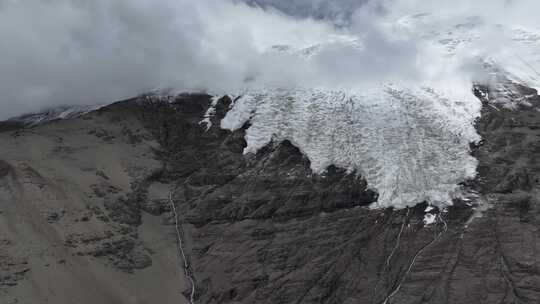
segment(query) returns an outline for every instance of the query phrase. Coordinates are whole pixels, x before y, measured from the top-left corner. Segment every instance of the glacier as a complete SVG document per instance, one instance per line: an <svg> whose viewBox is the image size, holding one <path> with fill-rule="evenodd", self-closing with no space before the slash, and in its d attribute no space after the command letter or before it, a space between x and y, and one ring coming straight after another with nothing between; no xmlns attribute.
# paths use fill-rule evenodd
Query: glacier
<svg viewBox="0 0 540 304"><path fill-rule="evenodd" d="M532 87L540 87L540 76L535 67L540 61L540 31L516 26L504 27L499 24L487 24L479 17L446 18L428 13L418 13L394 18L379 28L391 37L414 39L419 46L420 65L424 68L421 79L392 79L343 87L316 85L286 87L253 85L242 90L221 123L221 129L237 130L249 122L245 137L247 144L244 153L254 153L270 142L288 140L298 147L309 159L313 173L324 175L325 168L331 165L339 166L366 179L370 187L379 193L378 202L370 206L374 208L403 208L425 202L444 209L457 197L475 197L460 185L476 175L477 160L470 154L470 144L481 140L475 129L474 122L480 114L481 102L473 95L473 85L479 82L491 88L493 102L509 108L515 107L521 100L515 98L515 85L520 84ZM299 57L308 62L313 61L327 48L350 47L361 56L364 46L360 37L342 35L331 37L312 46L276 45L269 50ZM508 41L508 48L499 49L495 52L485 47L485 34L496 30L502 32ZM467 70L463 63L472 63L474 70ZM510 48L524 55L520 56L508 51Z"/></svg>
<svg viewBox="0 0 540 304"><path fill-rule="evenodd" d="M240 129L249 120L250 125L246 132L247 146L243 153L253 153L272 141L290 140L310 159L313 173L322 174L328 166L333 165L345 168L366 178L370 187L378 191L379 199L373 207L394 207L401 208L425 201L438 206L451 205L452 198L460 192L459 183L475 176L477 161L469 154L469 143L480 140L472 123L479 114L480 104L472 98L466 101L454 100L428 87L413 89L387 84L369 91L351 93L343 90L309 89L270 89L247 92L237 99L221 123L222 128L232 130Z"/></svg>

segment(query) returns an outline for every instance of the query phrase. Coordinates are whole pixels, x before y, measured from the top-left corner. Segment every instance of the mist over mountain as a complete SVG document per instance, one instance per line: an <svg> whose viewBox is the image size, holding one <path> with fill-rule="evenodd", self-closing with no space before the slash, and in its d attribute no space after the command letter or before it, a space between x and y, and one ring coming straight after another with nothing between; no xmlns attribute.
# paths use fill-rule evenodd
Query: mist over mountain
<svg viewBox="0 0 540 304"><path fill-rule="evenodd" d="M528 58L534 47L519 45L511 32L519 26L526 37L534 37L538 22L525 11L539 5L530 0L457 2L433 1L419 5L416 1L403 0L387 1L264 1L254 2L206 0L200 1L141 0L116 2L59 0L46 2L34 0L24 1L3 0L0 5L0 39L7 42L0 49L0 65L3 71L0 86L3 96L0 105L3 118L56 105L102 103L159 88L227 93L240 91L246 87L246 80L256 79L255 85L294 86L358 87L370 81L412 80L418 83L438 77L478 77L477 56L483 59L501 55L510 61L508 69L519 64L518 55L527 62L527 74L535 74L536 58ZM450 33L453 26L467 23L475 19L475 36L440 37L440 41L451 40L458 46L466 44L452 61L445 60L446 55L424 39L432 32ZM308 63L288 53L268 52L280 44L296 50L328 45ZM432 17L411 27L401 21L418 14Z"/></svg>

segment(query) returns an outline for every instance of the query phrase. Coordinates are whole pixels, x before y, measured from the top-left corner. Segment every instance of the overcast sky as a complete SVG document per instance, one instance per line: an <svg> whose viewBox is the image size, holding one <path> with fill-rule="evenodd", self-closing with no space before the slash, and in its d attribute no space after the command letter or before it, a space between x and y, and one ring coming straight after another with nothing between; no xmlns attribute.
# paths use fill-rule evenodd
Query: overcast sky
<svg viewBox="0 0 540 304"><path fill-rule="evenodd" d="M234 91L245 85L246 78L276 85L335 85L398 77L407 78L422 77L418 66L425 66L426 52L414 37L396 38L383 31L389 18L405 13L434 12L450 15L479 15L485 19L505 23L520 22L534 27L540 23L529 13L540 6L531 0L428 1L414 0L385 0L368 2L355 0L245 0L250 4L237 0L0 0L0 119L51 106L67 104L91 104L102 103L129 97L154 89L171 87L181 90L207 90L211 92ZM331 47L308 64L291 55L269 53L267 49L276 44L309 46L337 35L356 36L362 41L362 52L350 47Z"/></svg>

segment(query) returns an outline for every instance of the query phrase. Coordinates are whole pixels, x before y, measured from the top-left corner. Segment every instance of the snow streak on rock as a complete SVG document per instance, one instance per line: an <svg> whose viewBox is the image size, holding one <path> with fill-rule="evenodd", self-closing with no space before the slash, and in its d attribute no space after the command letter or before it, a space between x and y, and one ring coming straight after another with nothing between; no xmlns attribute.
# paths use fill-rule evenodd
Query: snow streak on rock
<svg viewBox="0 0 540 304"><path fill-rule="evenodd" d="M199 124L203 125L204 123L205 127L206 132L207 131L212 127L212 123L211 119L215 114L215 107L220 98L219 96L213 96L211 104L204 116L203 120L201 120Z"/></svg>
<svg viewBox="0 0 540 304"><path fill-rule="evenodd" d="M51 121L65 119L71 119L76 118L93 111L100 109L104 105L93 105L91 106L62 106L53 108L40 112L28 114L23 115L9 119L9 121L19 122L29 127L35 126L44 123Z"/></svg>
<svg viewBox="0 0 540 304"><path fill-rule="evenodd" d="M474 176L476 171L476 161L469 153L469 143L478 140L473 124L479 110L479 102L472 98L468 100L449 99L443 94L429 88L404 89L395 85L383 85L360 92L353 93L320 89L268 90L249 91L237 100L221 123L222 128L236 130L249 120L251 124L246 133L247 146L244 153L253 153L271 141L291 140L310 159L312 170L321 174L330 165L340 166L364 176L371 187L379 191L379 200L374 207L396 207L401 208L425 201L441 206L451 204L451 198L459 189L458 183Z"/></svg>

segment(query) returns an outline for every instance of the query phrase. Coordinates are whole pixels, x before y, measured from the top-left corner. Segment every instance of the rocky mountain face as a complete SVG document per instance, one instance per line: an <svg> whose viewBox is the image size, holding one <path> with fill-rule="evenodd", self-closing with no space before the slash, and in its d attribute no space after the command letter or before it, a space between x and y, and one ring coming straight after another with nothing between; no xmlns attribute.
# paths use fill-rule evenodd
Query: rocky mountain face
<svg viewBox="0 0 540 304"><path fill-rule="evenodd" d="M484 140L471 150L479 162L477 178L463 184L477 193L480 205L474 210L467 199L455 201L453 206L444 211L422 205L402 210L369 208L379 197L359 174L331 166L322 174L312 173L309 160L290 141L271 142L254 154L243 154L248 123L236 131L222 130L220 124L232 101L228 96L217 100L212 116L206 115L214 100L209 95L181 95L173 97L144 96L110 105L74 118L52 121L28 128L11 121L0 125L0 303L397 303L536 303L540 297L539 238L540 216L536 194L539 188L540 99L533 90L519 87L520 103L513 109L502 107L492 101L489 87L477 86L474 91L483 102L482 115L477 122L477 130ZM433 222L426 226L426 211Z"/></svg>

